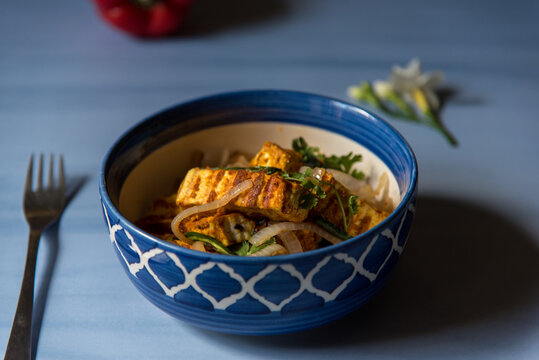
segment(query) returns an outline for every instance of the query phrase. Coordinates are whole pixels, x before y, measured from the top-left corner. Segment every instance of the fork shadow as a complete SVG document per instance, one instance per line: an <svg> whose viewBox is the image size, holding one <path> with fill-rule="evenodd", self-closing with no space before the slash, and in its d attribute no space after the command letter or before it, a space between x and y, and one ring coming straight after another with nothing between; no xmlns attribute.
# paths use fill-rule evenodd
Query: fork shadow
<svg viewBox="0 0 539 360"><path fill-rule="evenodd" d="M539 294L539 252L532 237L511 220L495 211L468 201L431 196L419 196L417 203L417 211L407 247L395 272L383 290L369 303L349 316L322 327L294 334L259 337L225 335L203 330L197 330L222 346L268 348L335 348L341 346L352 346L414 337L441 332L446 329L471 327L488 321L493 326L503 326L503 320L495 321L512 313L525 311L537 306ZM520 327L504 333L505 341L509 337L519 337L528 329Z"/></svg>
<svg viewBox="0 0 539 360"><path fill-rule="evenodd" d="M39 337L44 315L48 293L53 275L59 251L59 226L60 218L54 223L46 229L41 240L40 248L45 243L47 246L46 256L44 260L44 269L39 275L39 283L34 300L32 315L32 341L31 358L34 359L36 358ZM68 178L66 182L66 199L65 209L88 180L87 176Z"/></svg>

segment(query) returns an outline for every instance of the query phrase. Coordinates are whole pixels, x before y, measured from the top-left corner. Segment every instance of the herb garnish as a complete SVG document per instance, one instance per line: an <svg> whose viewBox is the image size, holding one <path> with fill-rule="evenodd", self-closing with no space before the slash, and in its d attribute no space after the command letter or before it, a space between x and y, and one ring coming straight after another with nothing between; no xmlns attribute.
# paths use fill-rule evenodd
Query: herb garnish
<svg viewBox="0 0 539 360"><path fill-rule="evenodd" d="M322 185L332 185L332 184L319 180L312 176L312 168L307 168L304 173L297 173L295 172L291 173L283 172L282 176L286 180L291 181L298 182L306 192L301 195L300 199L299 206L304 209L311 209L317 205L319 199L323 199L326 197L326 193L322 187Z"/></svg>
<svg viewBox="0 0 539 360"><path fill-rule="evenodd" d="M320 158L320 153L318 147L312 147L307 144L303 137L293 139L292 144L293 149L301 155L303 163L307 166L312 167L322 167L323 164Z"/></svg>
<svg viewBox="0 0 539 360"><path fill-rule="evenodd" d="M285 180L299 182L300 184L306 191L300 198L299 206L304 209L311 209L317 205L320 199L324 199L327 195L322 186L324 185L329 187L333 190L343 217L343 228L345 232L348 227L348 220L344 206L340 195L335 185L331 183L320 180L313 176L312 175L312 168L307 168L304 173L288 173L284 172L282 175Z"/></svg>
<svg viewBox="0 0 539 360"><path fill-rule="evenodd" d="M315 223L331 234L337 237L342 240L346 240L350 238L351 237L347 232L340 228L335 225L323 217L319 215L314 218Z"/></svg>
<svg viewBox="0 0 539 360"><path fill-rule="evenodd" d="M358 179L364 179L364 173L352 168L354 164L362 160L362 154L354 154L351 152L346 155L339 156L335 155L327 156L320 152L318 147L309 146L305 140L301 137L292 140L292 146L294 150L300 154L305 165L311 167L321 167L338 170L346 173Z"/></svg>
<svg viewBox="0 0 539 360"><path fill-rule="evenodd" d="M296 172L285 172L280 169L272 167L255 166L257 167L242 167L216 168L213 169L234 170L243 170L253 172L266 172L266 174L270 175L277 172L280 172L283 179L290 181L299 183L304 190L299 199L299 208L310 210L318 204L319 200L326 198L327 195L322 186L329 186L334 192L343 217L343 229L347 229L349 224L344 204L338 191L334 184L320 180L313 176L311 168L307 168L304 173ZM348 207L352 209L351 201L349 198L348 203Z"/></svg>
<svg viewBox="0 0 539 360"><path fill-rule="evenodd" d="M235 245L232 250L217 239L209 235L197 232L186 232L184 235L191 240L195 241L199 241L205 244L210 246L214 249L219 253L227 255L248 256L253 254L272 244L276 243L275 237L271 238L265 242L259 245L251 245L248 241L244 241L239 244Z"/></svg>
<svg viewBox="0 0 539 360"><path fill-rule="evenodd" d="M326 193L321 186L322 184L332 186L333 184L321 181L311 176L312 172L312 168L307 168L304 173L294 172L285 172L279 168L271 167L255 166L257 167L235 167L213 168L211 169L234 170L243 170L251 172L264 172L269 175L279 172L284 179L289 181L298 182L305 191L300 197L299 206L303 209L310 209L316 206L319 199L322 199L326 197Z"/></svg>
<svg viewBox="0 0 539 360"><path fill-rule="evenodd" d="M253 245L246 241L241 242L234 250L234 254L240 256L248 256L253 254L263 249L268 246L276 243L276 241L275 237L271 237L270 239L266 241L259 245Z"/></svg>
<svg viewBox="0 0 539 360"><path fill-rule="evenodd" d="M204 234L196 232L186 232L184 235L189 239L193 241L199 241L214 248L218 252L222 254L229 255L234 255L234 253L225 245L217 239L211 236Z"/></svg>
<svg viewBox="0 0 539 360"><path fill-rule="evenodd" d="M358 201L357 203L358 197L355 195L350 195L350 196L348 199L348 207L350 211L350 213L354 215L358 213L359 209L358 208Z"/></svg>
<svg viewBox="0 0 539 360"><path fill-rule="evenodd" d="M354 164L362 160L362 155L350 153L339 156L335 155L327 156L319 151L319 147L309 146L303 137L293 139L292 144L292 149L300 154L302 162L308 167L303 173L297 172L286 172L281 169L274 167L257 166L249 167L231 167L213 168L211 169L234 170L243 170L253 172L264 172L268 175L279 173L286 180L299 183L305 192L299 198L299 208L310 210L318 204L319 200L326 198L327 194L323 187L328 185L334 192L341 212L343 217L343 227L345 234L349 224L344 204L338 191L334 184L320 180L313 176L311 167L320 167L338 170L348 174L357 179L364 179L364 173L352 168ZM357 214L357 196L351 195L348 200L348 207L351 214Z"/></svg>

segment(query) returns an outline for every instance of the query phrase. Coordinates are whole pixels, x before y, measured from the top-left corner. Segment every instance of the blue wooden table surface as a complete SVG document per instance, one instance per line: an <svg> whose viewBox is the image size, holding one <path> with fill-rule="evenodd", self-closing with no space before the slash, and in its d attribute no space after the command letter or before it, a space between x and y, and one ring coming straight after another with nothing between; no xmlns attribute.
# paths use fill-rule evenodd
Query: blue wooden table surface
<svg viewBox="0 0 539 360"><path fill-rule="evenodd" d="M21 210L22 190L29 155L33 152L63 152L70 180L83 180L83 185L66 210L59 226L48 232L41 243L38 260L35 310L38 359L353 359L539 359L539 347L539 1L415 1L197 0L181 37L150 41L138 41L108 27L100 20L90 1L0 1L0 240L0 349L5 349L17 301L27 245L27 227ZM443 121L460 142L455 149L430 128L387 118L408 140L417 155L420 173L416 222L403 258L390 282L372 302L347 318L317 329L293 335L266 337L231 336L197 329L172 318L151 305L131 286L112 250L100 207L96 181L101 163L112 142L133 124L165 107L208 94L239 89L272 88L308 91L347 100L346 88L362 80L384 79L394 63L404 65L413 57L420 58L426 71L444 70L448 86L456 91L443 108Z"/></svg>

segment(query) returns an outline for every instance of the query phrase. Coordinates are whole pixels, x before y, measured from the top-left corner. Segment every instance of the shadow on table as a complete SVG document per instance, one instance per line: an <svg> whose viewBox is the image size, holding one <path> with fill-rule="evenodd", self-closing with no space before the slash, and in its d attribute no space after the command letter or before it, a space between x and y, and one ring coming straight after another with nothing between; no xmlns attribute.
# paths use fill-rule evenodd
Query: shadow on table
<svg viewBox="0 0 539 360"><path fill-rule="evenodd" d="M180 36L184 37L206 35L213 33L217 33L231 28L235 28L263 22L285 15L288 11L288 2L284 0L266 0L262 1L242 0L195 0L190 9Z"/></svg>
<svg viewBox="0 0 539 360"><path fill-rule="evenodd" d="M44 267L41 273L36 273L36 284L39 279L39 286L35 289L35 293L32 318L32 359L36 358L38 342L49 290L59 250L59 221L57 221L46 230L42 236L40 248L44 242L47 246L46 258L43 261ZM67 182L66 208L89 178L87 176L67 178Z"/></svg>
<svg viewBox="0 0 539 360"><path fill-rule="evenodd" d="M417 213L407 247L395 273L386 286L370 303L347 317L319 328L295 334L266 337L244 337L220 334L204 331L204 336L209 336L224 346L253 345L259 347L333 347L403 338L435 333L451 327L466 327L515 311L525 311L527 306L534 306L531 301L539 287L539 253L532 238L515 224L496 212L468 202L434 197L419 197L417 204ZM517 329L505 336L521 336Z"/></svg>

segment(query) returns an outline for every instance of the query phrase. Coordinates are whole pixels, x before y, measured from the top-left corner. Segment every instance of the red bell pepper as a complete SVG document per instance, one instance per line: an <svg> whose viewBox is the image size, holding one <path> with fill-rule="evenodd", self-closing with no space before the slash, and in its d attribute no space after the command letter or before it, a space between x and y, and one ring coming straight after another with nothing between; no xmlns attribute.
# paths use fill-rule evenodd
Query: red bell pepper
<svg viewBox="0 0 539 360"><path fill-rule="evenodd" d="M94 0L98 10L102 17L111 25L127 33L140 37L159 37L171 34L177 31L183 23L191 0Z"/></svg>

